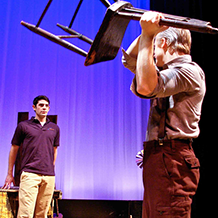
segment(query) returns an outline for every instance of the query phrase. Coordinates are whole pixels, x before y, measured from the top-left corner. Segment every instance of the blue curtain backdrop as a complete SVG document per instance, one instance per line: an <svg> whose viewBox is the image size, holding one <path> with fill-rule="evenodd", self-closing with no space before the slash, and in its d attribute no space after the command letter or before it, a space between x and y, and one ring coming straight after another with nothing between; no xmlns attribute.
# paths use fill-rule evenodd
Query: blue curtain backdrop
<svg viewBox="0 0 218 218"><path fill-rule="evenodd" d="M32 32L19 24L21 20L31 23L36 24L48 0L3 0L0 4L1 27L0 32L0 174L0 186L4 183L7 172L8 156L12 137L17 124L17 112L29 112L31 117L35 115L31 107L33 98L38 95L43 94L47 95L51 101L50 115L58 114L58 124L61 130L61 146L58 151L58 155L56 167L56 188L62 190L64 199L105 199L128 200L141 200L143 193L142 180L141 176L142 172L135 164L135 154L141 149L145 134L149 104L149 101L143 101L133 95L129 89L133 75L121 65L121 51L115 60L88 67L84 66L84 58ZM73 25L74 29L93 39L97 32L105 14L106 8L99 0L85 0ZM53 33L63 35L63 31L56 27L56 22L68 26L79 0L54 0L40 26L40 27ZM122 45L125 49L140 32L139 24L135 21L131 21L126 32ZM149 0L130 0L135 7L149 9ZM76 45L86 50L90 49L88 44L75 39L71 39Z"/></svg>

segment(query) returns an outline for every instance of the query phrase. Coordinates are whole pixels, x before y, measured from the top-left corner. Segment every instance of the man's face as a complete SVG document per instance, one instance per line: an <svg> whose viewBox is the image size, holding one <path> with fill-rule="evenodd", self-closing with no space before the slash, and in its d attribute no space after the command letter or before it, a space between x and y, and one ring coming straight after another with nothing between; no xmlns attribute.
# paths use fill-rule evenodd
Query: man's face
<svg viewBox="0 0 218 218"><path fill-rule="evenodd" d="M48 116L47 115L50 109L49 103L45 100L39 100L36 106L34 104L33 107L34 111L35 111L37 116L42 117Z"/></svg>

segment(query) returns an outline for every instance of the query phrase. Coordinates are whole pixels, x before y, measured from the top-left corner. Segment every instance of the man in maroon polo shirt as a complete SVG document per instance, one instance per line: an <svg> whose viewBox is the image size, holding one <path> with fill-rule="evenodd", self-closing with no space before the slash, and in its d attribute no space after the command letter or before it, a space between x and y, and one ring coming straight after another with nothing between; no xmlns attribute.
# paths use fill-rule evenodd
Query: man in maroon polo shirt
<svg viewBox="0 0 218 218"><path fill-rule="evenodd" d="M15 131L12 141L12 145L9 156L8 173L3 188L10 188L12 183L14 183L13 172L13 168L19 147L23 143L22 153L21 172L19 192L19 203L18 218L25 217L45 218L46 217L53 194L55 183L55 173L54 168L57 155L57 148L59 145L59 137L60 133L59 128L55 123L50 122L47 116L50 109L50 100L45 96L41 95L36 97L33 102L33 110L35 111L36 115L29 120L19 123Z"/></svg>

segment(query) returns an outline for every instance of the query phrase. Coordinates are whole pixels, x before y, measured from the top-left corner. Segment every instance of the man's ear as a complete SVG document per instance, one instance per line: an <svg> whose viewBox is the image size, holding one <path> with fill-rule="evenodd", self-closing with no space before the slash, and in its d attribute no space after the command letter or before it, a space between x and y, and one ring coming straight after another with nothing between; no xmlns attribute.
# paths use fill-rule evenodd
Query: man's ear
<svg viewBox="0 0 218 218"><path fill-rule="evenodd" d="M167 42L168 41L164 38L161 38L160 43L160 47L164 49L168 47Z"/></svg>
<svg viewBox="0 0 218 218"><path fill-rule="evenodd" d="M167 39L165 38L161 38L160 42L160 46L165 52L166 53L169 48L167 43Z"/></svg>
<svg viewBox="0 0 218 218"><path fill-rule="evenodd" d="M36 106L34 104L32 107L35 112L36 110Z"/></svg>

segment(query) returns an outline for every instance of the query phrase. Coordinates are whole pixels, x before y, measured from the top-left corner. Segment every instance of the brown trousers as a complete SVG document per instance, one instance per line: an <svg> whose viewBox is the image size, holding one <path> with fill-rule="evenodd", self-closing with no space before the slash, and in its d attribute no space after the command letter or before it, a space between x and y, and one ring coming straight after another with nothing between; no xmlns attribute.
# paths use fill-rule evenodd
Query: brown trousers
<svg viewBox="0 0 218 218"><path fill-rule="evenodd" d="M150 141L144 143L143 177L144 189L143 212L143 218L190 218L192 198L196 192L200 176L199 171L200 164L193 151L191 144L183 140L164 140L163 145L159 145L158 141Z"/></svg>

